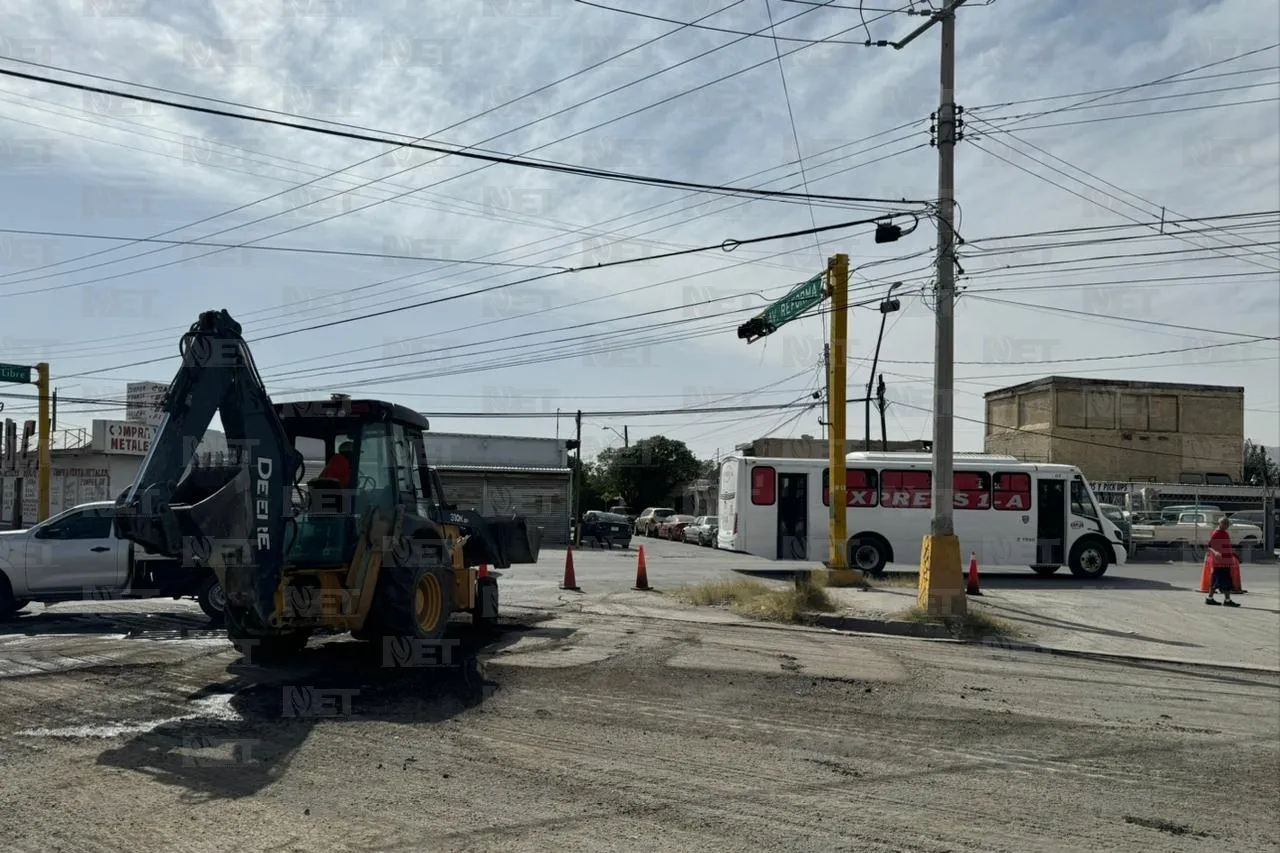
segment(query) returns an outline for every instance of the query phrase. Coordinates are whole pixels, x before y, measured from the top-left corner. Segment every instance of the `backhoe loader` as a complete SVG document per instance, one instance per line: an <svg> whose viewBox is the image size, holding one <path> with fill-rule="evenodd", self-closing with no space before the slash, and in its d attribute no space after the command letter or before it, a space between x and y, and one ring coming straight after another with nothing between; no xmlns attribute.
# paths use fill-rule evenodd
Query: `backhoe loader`
<svg viewBox="0 0 1280 853"><path fill-rule="evenodd" d="M542 532L519 517L485 517L447 502L439 477L426 457L423 436L430 424L421 414L394 403L336 395L321 401L272 403L237 322L225 310L204 312L180 341L182 363L162 402L163 420L133 484L114 504L121 535L152 552L211 567L226 593L225 625L230 640L259 661L300 652L314 631L330 628L369 641L438 642L453 613L469 613L476 624L493 623L498 613L498 582L480 567L501 569L537 561ZM228 464L196 465L194 452L217 412L231 452ZM319 456L342 465L329 465L304 481L305 469Z"/></svg>

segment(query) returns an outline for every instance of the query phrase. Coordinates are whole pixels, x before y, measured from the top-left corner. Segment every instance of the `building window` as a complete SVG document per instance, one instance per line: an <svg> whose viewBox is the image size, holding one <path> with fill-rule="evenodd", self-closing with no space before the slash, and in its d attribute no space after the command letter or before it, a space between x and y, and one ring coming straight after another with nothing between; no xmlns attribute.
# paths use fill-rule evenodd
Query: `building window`
<svg viewBox="0 0 1280 853"><path fill-rule="evenodd" d="M985 472L955 472L954 477L954 495L953 504L955 509L966 510L982 510L989 509L991 505L990 484L990 475Z"/></svg>
<svg viewBox="0 0 1280 853"><path fill-rule="evenodd" d="M846 469L847 490L846 495L846 507L873 507L877 505L877 474L875 470L869 469ZM822 500L824 506L830 506L829 489L830 468L825 468L822 475Z"/></svg>
<svg viewBox="0 0 1280 853"><path fill-rule="evenodd" d="M1031 506L1031 475L1024 473L998 472L993 475L993 485L992 498L993 508L997 510L1027 512Z"/></svg>
<svg viewBox="0 0 1280 853"><path fill-rule="evenodd" d="M757 466L752 468L751 475L751 498L754 505L766 506L774 504L776 493L776 472L774 468L769 466Z"/></svg>
<svg viewBox="0 0 1280 853"><path fill-rule="evenodd" d="M881 507L928 509L931 505L931 471L895 471L887 470L881 472L880 478L881 486Z"/></svg>

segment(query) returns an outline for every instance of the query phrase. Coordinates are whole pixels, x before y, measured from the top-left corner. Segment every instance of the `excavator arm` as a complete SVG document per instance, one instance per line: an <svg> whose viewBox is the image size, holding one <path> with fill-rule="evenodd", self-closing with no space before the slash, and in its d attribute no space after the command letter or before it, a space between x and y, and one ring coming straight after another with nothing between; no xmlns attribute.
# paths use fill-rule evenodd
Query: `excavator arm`
<svg viewBox="0 0 1280 853"><path fill-rule="evenodd" d="M164 418L132 485L115 503L120 535L152 552L178 559L193 551L209 555L220 576L230 604L253 609L264 625L273 623L276 595L287 550L286 529L292 519L290 493L303 466L265 389L239 325L225 310L204 312L180 341L181 365L162 402ZM220 414L233 464L212 470L192 466L198 447L216 412Z"/></svg>

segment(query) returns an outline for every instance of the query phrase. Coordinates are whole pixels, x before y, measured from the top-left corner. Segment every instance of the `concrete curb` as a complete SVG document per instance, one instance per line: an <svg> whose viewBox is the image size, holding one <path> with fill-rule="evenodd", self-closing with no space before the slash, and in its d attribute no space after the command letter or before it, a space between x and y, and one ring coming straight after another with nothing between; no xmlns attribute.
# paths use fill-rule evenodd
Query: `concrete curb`
<svg viewBox="0 0 1280 853"><path fill-rule="evenodd" d="M1056 656L1122 662L1135 662L1167 664L1262 674L1280 675L1280 667L1272 667L1242 663L1226 664L1213 661L1125 653L1070 649L1056 646L1047 646L1031 643L1008 641L997 637L988 639L960 640L963 644L1004 650L1048 654Z"/></svg>
<svg viewBox="0 0 1280 853"><path fill-rule="evenodd" d="M893 636L939 639L958 639L946 626L900 620L856 617L819 613L805 614L815 624L832 630L859 633L872 633Z"/></svg>

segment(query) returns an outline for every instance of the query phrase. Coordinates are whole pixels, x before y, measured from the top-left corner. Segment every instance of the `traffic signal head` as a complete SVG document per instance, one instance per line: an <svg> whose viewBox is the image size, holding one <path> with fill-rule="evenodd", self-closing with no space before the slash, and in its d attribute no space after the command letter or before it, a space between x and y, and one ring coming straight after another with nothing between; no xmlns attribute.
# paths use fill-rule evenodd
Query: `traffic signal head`
<svg viewBox="0 0 1280 853"><path fill-rule="evenodd" d="M745 339L749 341L769 334L774 330L762 316L756 316L747 321L738 328L737 334L740 339Z"/></svg>

